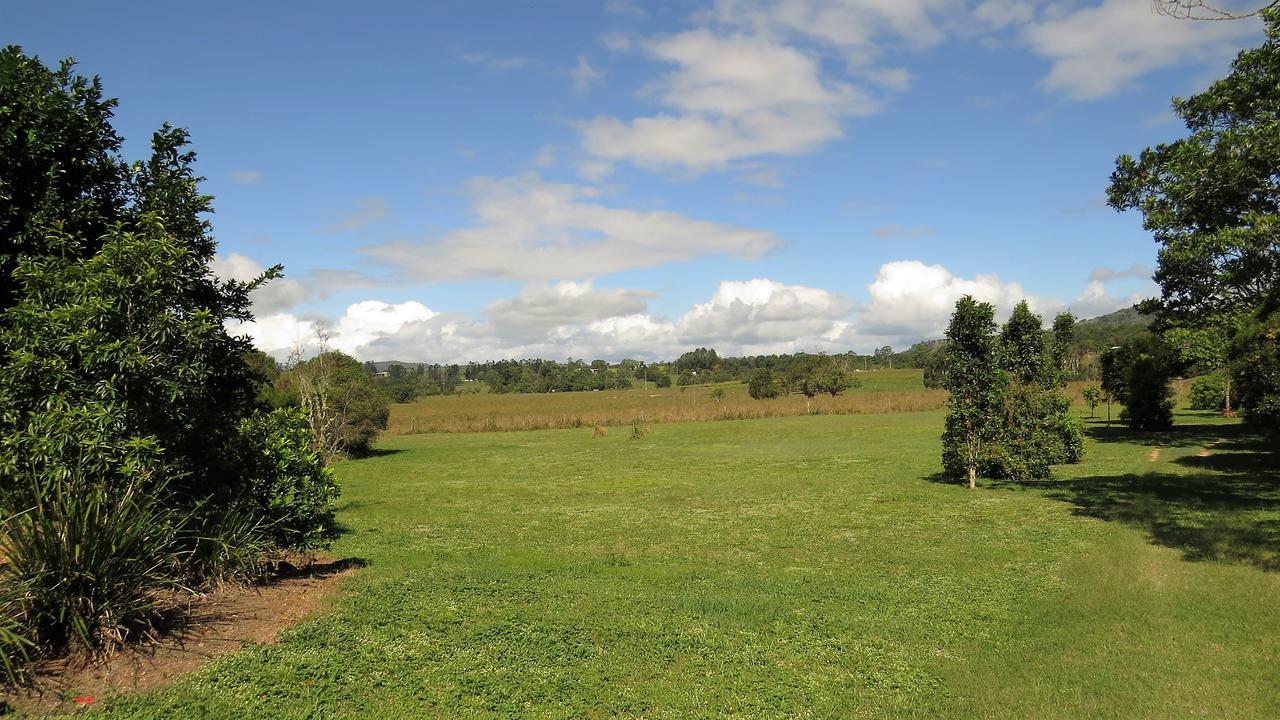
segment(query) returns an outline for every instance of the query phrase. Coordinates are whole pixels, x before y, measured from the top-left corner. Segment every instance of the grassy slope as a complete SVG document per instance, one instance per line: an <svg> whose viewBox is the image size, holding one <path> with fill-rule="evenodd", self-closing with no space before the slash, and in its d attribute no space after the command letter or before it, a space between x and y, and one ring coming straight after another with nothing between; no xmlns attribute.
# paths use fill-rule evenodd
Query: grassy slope
<svg viewBox="0 0 1280 720"><path fill-rule="evenodd" d="M1280 658L1275 620L1280 604L1280 577L1274 570L1280 509L1276 477L1254 484L1260 470L1239 427L1197 418L1151 461L1148 448L1118 432L1090 445L1090 460L1047 489L965 489L928 480L937 470L939 412L889 415L807 417L658 426L648 440L630 441L622 431L593 441L588 430L388 437L382 457L341 465L347 533L335 551L369 560L333 613L294 630L282 644L240 652L167 691L105 707L119 717L402 717L407 716L658 717L1280 717L1274 671ZM1209 458L1195 458L1200 444L1227 437Z"/></svg>

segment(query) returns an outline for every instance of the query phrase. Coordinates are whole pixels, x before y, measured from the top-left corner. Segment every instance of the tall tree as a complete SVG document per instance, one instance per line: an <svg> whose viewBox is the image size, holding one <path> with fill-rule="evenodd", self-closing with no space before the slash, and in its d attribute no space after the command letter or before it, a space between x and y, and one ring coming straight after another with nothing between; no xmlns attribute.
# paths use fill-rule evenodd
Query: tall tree
<svg viewBox="0 0 1280 720"><path fill-rule="evenodd" d="M1174 329L1211 334L1219 331L1231 339L1229 347L1243 347L1236 339L1245 327L1280 325L1276 317L1280 303L1280 141L1280 9L1273 4L1259 11L1267 30L1262 46L1239 53L1229 75L1196 96L1174 99L1173 106L1191 133L1185 138L1146 149L1137 157L1120 156L1109 189L1109 203L1118 210L1138 209L1161 247L1155 279L1161 285L1161 297L1144 304L1143 311L1157 313L1156 329L1166 333ZM1251 386L1260 389L1241 400L1247 419L1270 424L1270 414L1257 412L1257 401L1280 393L1265 376L1252 379ZM1251 333L1253 351L1267 358L1280 353L1276 334ZM1238 355L1230 357L1237 377L1256 368Z"/></svg>
<svg viewBox="0 0 1280 720"><path fill-rule="evenodd" d="M1003 392L1004 378L998 364L996 326L993 306L966 295L958 300L947 331L945 383L951 392L943 437L942 461L945 471L955 477L966 478L970 488L976 488L976 480L987 444L997 439L1000 432L999 409Z"/></svg>

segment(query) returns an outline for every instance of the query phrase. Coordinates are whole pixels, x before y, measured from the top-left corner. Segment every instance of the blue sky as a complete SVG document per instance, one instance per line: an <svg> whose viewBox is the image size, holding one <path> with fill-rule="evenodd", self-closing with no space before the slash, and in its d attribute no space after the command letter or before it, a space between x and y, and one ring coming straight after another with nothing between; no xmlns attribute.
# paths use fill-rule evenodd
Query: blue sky
<svg viewBox="0 0 1280 720"><path fill-rule="evenodd" d="M72 55L120 101L116 125L132 158L144 154L149 133L164 121L190 129L207 191L216 197L217 273L244 277L279 261L288 275L256 295L257 323L236 329L276 355L313 344L316 327L325 327L331 344L364 359L463 361L507 357L666 358L703 344L731 354L900 347L939 335L956 296L969 291L1006 312L1023 296L1046 315L1068 308L1087 318L1151 294L1155 246L1136 217L1106 208L1104 192L1116 156L1180 136L1168 99L1196 92L1224 73L1233 54L1261 39L1260 22L1194 23L1156 16L1148 0L1090 0L1044 3L1027 0L710 0L706 2L342 3L72 3L8 2L0 18L0 38L52 62Z"/></svg>

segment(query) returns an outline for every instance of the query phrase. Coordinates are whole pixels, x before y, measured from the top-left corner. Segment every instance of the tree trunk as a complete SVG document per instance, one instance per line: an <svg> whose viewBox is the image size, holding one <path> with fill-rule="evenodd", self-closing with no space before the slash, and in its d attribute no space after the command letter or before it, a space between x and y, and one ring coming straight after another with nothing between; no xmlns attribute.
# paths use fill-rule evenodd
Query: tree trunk
<svg viewBox="0 0 1280 720"><path fill-rule="evenodd" d="M1224 415L1230 417L1232 414L1232 409L1230 396L1231 390L1231 378L1229 373L1226 378L1224 397L1224 406L1225 410Z"/></svg>
<svg viewBox="0 0 1280 720"><path fill-rule="evenodd" d="M968 469L968 480L970 489L976 489L976 465L971 464Z"/></svg>

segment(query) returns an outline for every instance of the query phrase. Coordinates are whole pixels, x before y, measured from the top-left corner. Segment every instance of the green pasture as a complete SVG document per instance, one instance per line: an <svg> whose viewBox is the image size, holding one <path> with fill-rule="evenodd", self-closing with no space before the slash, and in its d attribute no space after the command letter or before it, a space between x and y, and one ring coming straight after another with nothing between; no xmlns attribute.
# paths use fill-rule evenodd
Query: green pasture
<svg viewBox="0 0 1280 720"><path fill-rule="evenodd" d="M206 717L859 718L1280 718L1280 475L1266 442L1232 421L1184 413L1173 433L1145 437L1093 423L1086 463L1057 470L1059 479L1039 486L990 485L973 492L937 477L941 412L807 417L655 425L651 436L636 441L621 431L594 440L589 429L386 437L377 457L340 464L342 536L333 552L367 562L323 615L288 632L283 642L225 657L178 685L150 695L102 703L102 716L136 718Z"/></svg>

